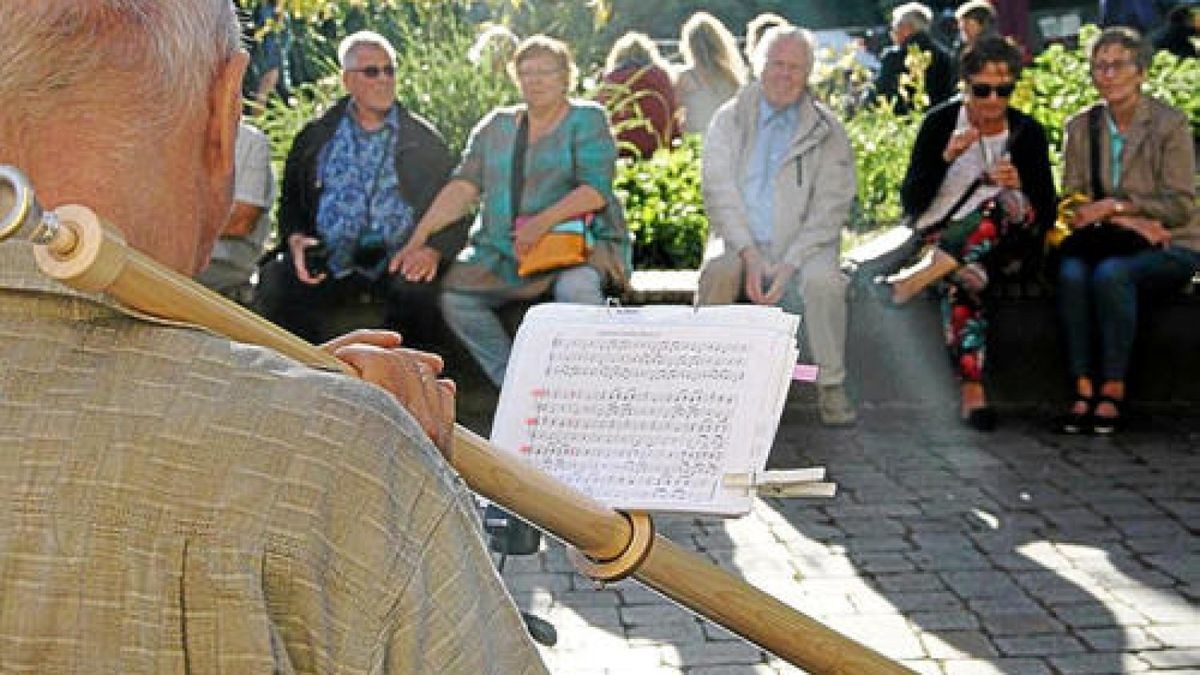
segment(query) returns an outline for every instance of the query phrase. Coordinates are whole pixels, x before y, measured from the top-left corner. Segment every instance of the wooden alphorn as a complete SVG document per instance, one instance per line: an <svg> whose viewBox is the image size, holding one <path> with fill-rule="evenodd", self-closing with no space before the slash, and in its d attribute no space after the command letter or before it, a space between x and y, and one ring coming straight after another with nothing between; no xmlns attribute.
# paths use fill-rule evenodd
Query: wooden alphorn
<svg viewBox="0 0 1200 675"><path fill-rule="evenodd" d="M447 458L474 492L508 509L576 549L584 571L601 582L631 576L675 602L737 634L794 665L816 674L866 675L913 672L812 619L695 554L654 533L649 516L616 512L520 460L515 454L499 450L471 431L455 424L452 450ZM44 214L23 174L10 167L0 166L0 240L15 236L35 241L34 254L40 271L76 289L106 293L127 307L156 317L196 325L238 341L268 347L305 364L354 374L353 370L333 356L127 246L121 234L82 205L66 205Z"/></svg>

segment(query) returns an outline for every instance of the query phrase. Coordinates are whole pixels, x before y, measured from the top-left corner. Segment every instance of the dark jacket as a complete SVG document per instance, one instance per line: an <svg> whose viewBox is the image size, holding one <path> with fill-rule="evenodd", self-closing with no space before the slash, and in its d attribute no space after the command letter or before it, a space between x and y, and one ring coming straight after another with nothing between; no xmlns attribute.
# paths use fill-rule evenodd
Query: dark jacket
<svg viewBox="0 0 1200 675"><path fill-rule="evenodd" d="M317 232L316 218L322 186L319 173L319 152L332 138L347 109L350 100L347 95L319 117L306 125L297 136L286 160L279 212L279 250L286 252L288 235L299 233L315 236ZM399 117L399 139L395 160L401 195L414 210L414 223L421 219L440 190L446 183L455 161L442 137L429 122L407 110L397 102ZM430 239L430 245L440 251L443 265L452 261L465 244L469 220L463 218L453 226L444 229Z"/></svg>
<svg viewBox="0 0 1200 675"><path fill-rule="evenodd" d="M901 188L901 202L906 214L915 218L925 211L932 203L949 167L941 156L956 126L960 110L963 104L961 98L955 98L929 111L923 119L913 146L908 167ZM1049 158L1048 143L1043 127L1031 117L1010 107L1006 110L1010 136L1009 155L1021 179L1022 192L1028 197L1035 212L1031 240L1038 240L1056 218L1056 195Z"/></svg>
<svg viewBox="0 0 1200 675"><path fill-rule="evenodd" d="M949 52L936 42L925 32L919 32L912 35L901 44L886 48L881 55L881 66L875 82L873 96L876 98L884 96L895 98L895 111L902 114L910 109L909 103L899 95L901 75L907 72L905 63L909 48L915 46L932 55L931 63L925 73L925 86L931 108L954 96L957 78L955 61Z"/></svg>

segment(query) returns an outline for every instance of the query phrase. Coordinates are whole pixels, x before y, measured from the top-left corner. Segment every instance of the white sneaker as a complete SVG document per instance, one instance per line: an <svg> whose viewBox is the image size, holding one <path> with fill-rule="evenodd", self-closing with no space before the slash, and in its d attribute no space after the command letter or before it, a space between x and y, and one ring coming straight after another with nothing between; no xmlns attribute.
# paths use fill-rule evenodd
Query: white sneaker
<svg viewBox="0 0 1200 675"><path fill-rule="evenodd" d="M855 424L857 415L842 385L830 385L818 387L818 410L821 423L827 426L849 426Z"/></svg>

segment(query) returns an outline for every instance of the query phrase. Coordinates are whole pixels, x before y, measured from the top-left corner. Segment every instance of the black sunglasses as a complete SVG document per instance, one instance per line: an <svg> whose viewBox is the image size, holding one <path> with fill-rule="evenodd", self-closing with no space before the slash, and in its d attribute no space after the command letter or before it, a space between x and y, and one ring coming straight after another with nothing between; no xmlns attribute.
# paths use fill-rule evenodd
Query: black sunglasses
<svg viewBox="0 0 1200 675"><path fill-rule="evenodd" d="M970 90L973 97L984 99L990 97L994 91L1000 98L1007 98L1011 96L1015 89L1015 83L1009 83L994 85L979 83L970 83Z"/></svg>
<svg viewBox="0 0 1200 675"><path fill-rule="evenodd" d="M357 69L349 69L349 72L356 72L361 73L370 79L374 79L380 76L381 72L389 77L394 77L396 71L395 67L391 65L381 66L371 65Z"/></svg>

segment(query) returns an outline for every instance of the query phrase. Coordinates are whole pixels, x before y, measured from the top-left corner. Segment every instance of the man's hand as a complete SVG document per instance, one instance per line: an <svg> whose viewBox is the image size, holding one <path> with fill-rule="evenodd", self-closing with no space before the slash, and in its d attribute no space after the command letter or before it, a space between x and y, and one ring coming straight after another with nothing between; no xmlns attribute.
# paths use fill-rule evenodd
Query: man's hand
<svg viewBox="0 0 1200 675"><path fill-rule="evenodd" d="M768 305L777 305L783 296L796 271L795 267L786 263L780 263L773 266L766 271L767 278L771 279L770 285L765 294L763 304Z"/></svg>
<svg viewBox="0 0 1200 675"><path fill-rule="evenodd" d="M414 246L410 244L403 248L394 255L389 263L388 270L390 274L402 274L405 279L411 282L431 282L436 278L441 255L438 250L425 244Z"/></svg>
<svg viewBox="0 0 1200 675"><path fill-rule="evenodd" d="M305 264L305 250L320 243L319 239L303 234L289 234L288 244L296 275L301 282L307 285L316 285L324 281L327 275L323 273L314 276L310 273Z"/></svg>
<svg viewBox="0 0 1200 675"><path fill-rule="evenodd" d="M363 380L378 385L392 394L420 425L423 430L445 456L449 456L451 449L455 411L456 386L451 379L437 379L443 368L443 361L439 355L400 347L402 339L399 333L381 330L357 330L324 343L321 348L356 369Z"/></svg>
<svg viewBox="0 0 1200 675"><path fill-rule="evenodd" d="M764 282L767 274L767 265L758 250L752 247L747 247L740 252L744 268L744 293L753 304L767 304Z"/></svg>

